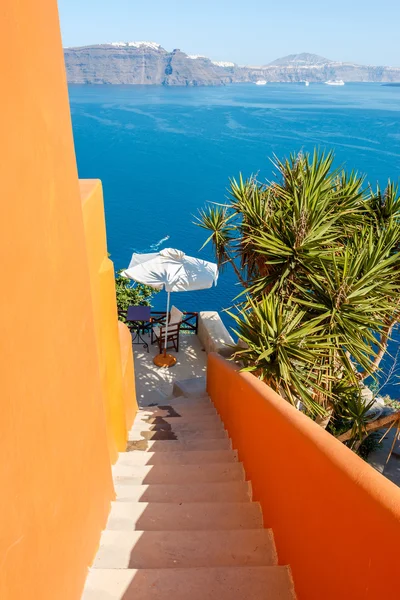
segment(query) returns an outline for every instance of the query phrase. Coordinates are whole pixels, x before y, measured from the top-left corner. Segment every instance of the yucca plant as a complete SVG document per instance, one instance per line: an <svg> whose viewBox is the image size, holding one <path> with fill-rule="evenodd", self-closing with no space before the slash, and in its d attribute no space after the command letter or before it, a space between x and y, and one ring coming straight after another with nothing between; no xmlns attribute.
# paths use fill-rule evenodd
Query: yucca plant
<svg viewBox="0 0 400 600"><path fill-rule="evenodd" d="M297 304L282 303L276 294L268 294L255 303L250 297L247 308L238 314L230 313L237 325L235 332L242 342L242 346L237 349L235 357L243 363L243 370L253 372L277 391L294 405L300 400L314 412L322 416L325 412L323 406L317 399L320 393L326 393L319 385L320 373L327 370L329 352L332 347L329 337L322 341L320 335L324 315L305 320L305 311L300 309Z"/></svg>
<svg viewBox="0 0 400 600"><path fill-rule="evenodd" d="M231 180L228 199L223 205L210 205L199 213L197 224L208 231L207 244L212 242L219 265L232 265L243 289L237 299L236 310L231 313L236 325L235 330L242 343L234 356L244 367L266 381L286 399L298 406L300 401L313 419L341 413L359 438L364 429L367 409L358 393L361 381L371 376L376 378L393 328L400 318L400 200L397 187L390 182L385 190L365 185L363 176L333 168L334 155L316 151L312 154L293 155L283 161L274 158L274 180L263 183L254 178Z"/></svg>
<svg viewBox="0 0 400 600"><path fill-rule="evenodd" d="M337 401L335 406L336 410L335 415L336 419L344 424L347 424L348 432L340 437L347 438L349 436L350 446L357 449L366 435L366 430L365 426L368 412L374 404L374 400L365 400L362 395L360 387L357 386L348 381L344 380L337 384L335 391Z"/></svg>

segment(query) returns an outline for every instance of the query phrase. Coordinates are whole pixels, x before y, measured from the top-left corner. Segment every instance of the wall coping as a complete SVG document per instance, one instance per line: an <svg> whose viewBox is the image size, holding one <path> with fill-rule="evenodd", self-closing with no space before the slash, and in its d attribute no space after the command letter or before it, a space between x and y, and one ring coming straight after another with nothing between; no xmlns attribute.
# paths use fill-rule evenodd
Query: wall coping
<svg viewBox="0 0 400 600"><path fill-rule="evenodd" d="M232 347L234 345L234 341L221 319L220 314L216 311L202 311L199 313L198 326L198 336L207 354L211 352L215 352L224 356L230 356L232 353Z"/></svg>

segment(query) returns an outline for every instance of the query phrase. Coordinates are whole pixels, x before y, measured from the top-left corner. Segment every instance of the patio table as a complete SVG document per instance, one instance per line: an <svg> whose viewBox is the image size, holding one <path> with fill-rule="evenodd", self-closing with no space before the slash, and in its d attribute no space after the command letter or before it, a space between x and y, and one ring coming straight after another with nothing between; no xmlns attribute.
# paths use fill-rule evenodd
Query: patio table
<svg viewBox="0 0 400 600"><path fill-rule="evenodd" d="M144 340L140 333L144 331L145 324L149 323L151 319L150 314L151 309L147 306L129 306L127 311L126 320L133 325L129 327L132 334L132 344L142 344L144 349L145 347L149 353L149 347L148 343Z"/></svg>

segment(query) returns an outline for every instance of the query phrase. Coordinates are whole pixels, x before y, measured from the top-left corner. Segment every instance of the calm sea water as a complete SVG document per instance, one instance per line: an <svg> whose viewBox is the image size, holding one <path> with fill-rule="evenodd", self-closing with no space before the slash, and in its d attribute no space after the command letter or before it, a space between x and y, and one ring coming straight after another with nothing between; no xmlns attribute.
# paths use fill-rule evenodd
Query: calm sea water
<svg viewBox="0 0 400 600"><path fill-rule="evenodd" d="M145 252L168 246L179 248L190 254L213 260L211 249L200 250L206 233L192 223L197 210L208 201L223 202L229 177L256 173L267 179L271 174L270 158L274 154L283 157L291 152L312 150L315 146L335 150L337 163L366 174L369 181L384 183L389 177L396 180L400 177L400 87L385 87L378 84L348 84L342 88L322 85L268 84L267 86L239 85L216 88L177 88L130 86L70 86L70 99L79 175L83 178L100 178L104 186L109 251L117 268L127 267L132 251ZM228 306L238 291L233 274L228 270L221 275L217 288L211 290L174 296L173 302L185 310L220 310ZM160 293L154 302L157 308L164 307L165 296ZM385 390L400 397L400 389L392 384Z"/></svg>

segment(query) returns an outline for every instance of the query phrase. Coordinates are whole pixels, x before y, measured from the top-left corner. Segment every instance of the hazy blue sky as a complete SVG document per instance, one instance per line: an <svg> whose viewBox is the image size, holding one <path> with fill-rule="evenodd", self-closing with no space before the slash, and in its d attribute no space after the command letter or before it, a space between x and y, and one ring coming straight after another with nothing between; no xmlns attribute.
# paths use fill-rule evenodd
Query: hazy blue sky
<svg viewBox="0 0 400 600"><path fill-rule="evenodd" d="M179 48L190 54L204 54L215 60L230 60L242 64L264 64L285 55L304 51L319 54L332 59L400 66L400 45L398 39L398 32L400 20L400 0L282 0L141 0L59 0L59 7L64 46L68 46L115 41L156 41L168 50Z"/></svg>

